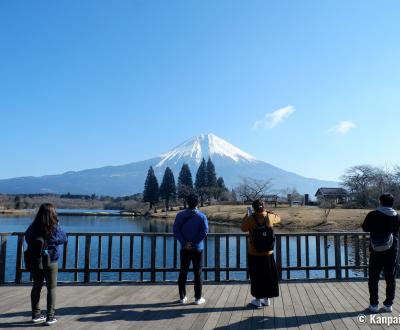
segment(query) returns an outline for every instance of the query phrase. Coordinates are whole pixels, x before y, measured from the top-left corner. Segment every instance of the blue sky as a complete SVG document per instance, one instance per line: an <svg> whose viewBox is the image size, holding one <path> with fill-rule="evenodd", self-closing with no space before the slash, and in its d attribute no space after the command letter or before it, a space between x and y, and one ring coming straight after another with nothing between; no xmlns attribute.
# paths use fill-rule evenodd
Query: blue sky
<svg viewBox="0 0 400 330"><path fill-rule="evenodd" d="M67 171L123 164L153 157L200 133L214 133L261 160L308 177L337 180L349 166L364 164L389 167L400 164L396 146L399 120L400 88L400 22L398 18L400 2L396 1L160 1L135 0L127 1L15 1L0 2L0 75L1 150L0 178L61 173Z"/></svg>

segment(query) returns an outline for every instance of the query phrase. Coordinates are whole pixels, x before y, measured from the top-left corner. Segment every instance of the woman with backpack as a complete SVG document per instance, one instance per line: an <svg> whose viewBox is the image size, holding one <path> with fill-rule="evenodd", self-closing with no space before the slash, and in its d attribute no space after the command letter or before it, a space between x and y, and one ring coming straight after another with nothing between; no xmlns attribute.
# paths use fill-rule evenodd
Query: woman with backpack
<svg viewBox="0 0 400 330"><path fill-rule="evenodd" d="M33 286L31 292L32 322L35 323L45 322L48 326L58 321L55 317L55 306L58 266L58 260L60 255L59 246L67 242L67 237L64 231L60 228L55 208L51 203L46 203L41 205L34 220L25 233L25 239L28 245L29 259L24 262L29 265L33 280ZM42 315L39 305L40 295L44 280L46 280L47 294L47 316Z"/></svg>
<svg viewBox="0 0 400 330"><path fill-rule="evenodd" d="M248 249L248 267L250 278L251 294L254 298L250 303L258 308L270 305L270 298L279 296L278 273L273 253L275 240L273 228L273 224L280 222L280 218L277 214L265 210L263 201L261 199L253 200L252 206L242 220L241 230L245 232L249 232Z"/></svg>

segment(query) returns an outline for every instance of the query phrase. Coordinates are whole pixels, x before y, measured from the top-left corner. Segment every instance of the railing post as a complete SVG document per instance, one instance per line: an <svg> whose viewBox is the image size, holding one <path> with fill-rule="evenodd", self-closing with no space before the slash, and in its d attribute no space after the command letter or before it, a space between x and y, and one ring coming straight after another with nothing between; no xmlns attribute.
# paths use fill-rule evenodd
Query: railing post
<svg viewBox="0 0 400 330"><path fill-rule="evenodd" d="M151 279L150 277L151 282L155 282L156 280L156 269L155 271L156 263L156 237L155 235L151 235Z"/></svg>
<svg viewBox="0 0 400 330"><path fill-rule="evenodd" d="M0 256L0 284L4 284L5 282L5 274L6 262L7 244L7 236L5 235L1 235L1 239Z"/></svg>
<svg viewBox="0 0 400 330"><path fill-rule="evenodd" d="M90 254L91 240L91 236L85 236L85 254L84 273L84 283L89 283L90 279Z"/></svg>
<svg viewBox="0 0 400 330"><path fill-rule="evenodd" d="M74 259L75 257L74 264L74 281L77 282L78 280L78 274L79 256L79 234L75 235L75 254Z"/></svg>
<svg viewBox="0 0 400 330"><path fill-rule="evenodd" d="M18 235L17 249L16 264L15 283L20 284L22 279L21 265L22 263L22 257L23 241L24 237L22 235Z"/></svg>
<svg viewBox="0 0 400 330"><path fill-rule="evenodd" d="M340 238L340 234L335 234L334 238L335 252L335 265L336 275L336 279L342 279L341 254Z"/></svg>
<svg viewBox="0 0 400 330"><path fill-rule="evenodd" d="M220 282L220 236L216 234L215 239L214 253L215 257L215 282Z"/></svg>

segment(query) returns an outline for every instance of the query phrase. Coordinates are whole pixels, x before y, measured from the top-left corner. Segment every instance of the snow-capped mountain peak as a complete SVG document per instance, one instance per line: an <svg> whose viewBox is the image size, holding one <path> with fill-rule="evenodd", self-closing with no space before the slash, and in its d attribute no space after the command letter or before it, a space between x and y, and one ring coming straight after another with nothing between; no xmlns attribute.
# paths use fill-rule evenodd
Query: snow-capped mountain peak
<svg viewBox="0 0 400 330"><path fill-rule="evenodd" d="M201 162L202 158L206 159L209 157L213 158L214 156L227 157L236 162L244 161L247 162L252 162L256 160L254 157L236 147L219 137L211 133L207 134L201 134L190 139L184 142L173 149L161 155L161 159L155 167L161 167L165 163L171 161L176 164L183 158L189 157L199 163Z"/></svg>

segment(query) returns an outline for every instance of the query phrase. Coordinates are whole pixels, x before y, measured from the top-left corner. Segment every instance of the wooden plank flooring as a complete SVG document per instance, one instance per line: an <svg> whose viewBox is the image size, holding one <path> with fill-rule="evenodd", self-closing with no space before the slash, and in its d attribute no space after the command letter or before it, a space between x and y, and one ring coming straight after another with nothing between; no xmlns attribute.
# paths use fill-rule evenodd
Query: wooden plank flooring
<svg viewBox="0 0 400 330"><path fill-rule="evenodd" d="M183 329L346 329L389 329L387 325L360 324L357 318L358 314L365 314L369 321L369 313L365 310L369 302L367 282L363 281L357 282L293 282L280 284L280 297L271 300L271 306L255 309L248 304L251 299L249 284L205 284L202 289L207 303L200 306L193 305L193 286L188 284L189 305L178 305L176 284L145 284L87 285L66 285L57 287L57 315L60 321L51 327L58 329ZM33 326L30 322L30 286L0 286L0 328L28 329ZM382 302L385 290L384 281L380 281L380 297ZM400 316L400 306L395 304L392 316ZM46 298L46 289L43 288L41 303L44 309ZM395 302L400 298L400 287L398 282ZM380 316L389 316L389 314L380 314Z"/></svg>

